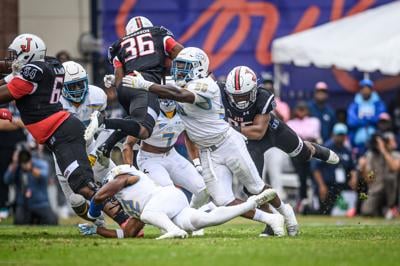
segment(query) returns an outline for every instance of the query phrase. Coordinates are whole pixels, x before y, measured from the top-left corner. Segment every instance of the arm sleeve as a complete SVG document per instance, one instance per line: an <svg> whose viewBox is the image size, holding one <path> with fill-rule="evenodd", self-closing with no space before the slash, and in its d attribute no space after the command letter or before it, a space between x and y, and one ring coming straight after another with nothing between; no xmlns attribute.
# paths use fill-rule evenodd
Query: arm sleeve
<svg viewBox="0 0 400 266"><path fill-rule="evenodd" d="M21 98L26 95L33 93L36 88L37 88L37 84L26 80L21 77L16 77L11 80L11 82L7 84L7 87L10 93L13 97L13 98L17 100Z"/></svg>

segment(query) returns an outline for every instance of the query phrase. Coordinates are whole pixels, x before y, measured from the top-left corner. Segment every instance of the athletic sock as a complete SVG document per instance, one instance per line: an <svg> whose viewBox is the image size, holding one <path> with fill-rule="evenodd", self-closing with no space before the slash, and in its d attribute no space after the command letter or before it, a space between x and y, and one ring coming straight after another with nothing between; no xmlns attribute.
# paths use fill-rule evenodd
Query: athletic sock
<svg viewBox="0 0 400 266"><path fill-rule="evenodd" d="M324 161L328 161L330 154L330 150L327 148L315 143L311 143L311 144L315 149L315 154L311 157Z"/></svg>
<svg viewBox="0 0 400 266"><path fill-rule="evenodd" d="M104 123L107 129L118 129L125 133L126 135L130 135L137 138L139 137L140 129L140 124L136 121L132 119L106 119Z"/></svg>
<svg viewBox="0 0 400 266"><path fill-rule="evenodd" d="M253 218L251 218L255 221L261 222L266 224L270 224L273 220L274 218L274 214L268 213L263 211L259 209L255 209L255 214Z"/></svg>
<svg viewBox="0 0 400 266"><path fill-rule="evenodd" d="M105 156L108 158L110 157L110 154L114 146L121 140L125 137L127 136L127 134L119 130L115 130L99 148L99 149L103 154Z"/></svg>

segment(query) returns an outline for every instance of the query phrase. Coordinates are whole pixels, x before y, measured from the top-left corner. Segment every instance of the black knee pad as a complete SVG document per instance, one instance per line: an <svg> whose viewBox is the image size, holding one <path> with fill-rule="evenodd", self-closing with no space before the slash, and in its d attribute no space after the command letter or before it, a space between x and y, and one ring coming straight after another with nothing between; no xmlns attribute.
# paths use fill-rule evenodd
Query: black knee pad
<svg viewBox="0 0 400 266"><path fill-rule="evenodd" d="M300 150L299 152L295 150L291 153L296 155L292 156L291 157L296 160L305 162L310 160L312 155L311 151L307 145L302 141L299 144L298 149Z"/></svg>
<svg viewBox="0 0 400 266"><path fill-rule="evenodd" d="M80 166L72 172L69 176L68 178L68 182L73 192L79 194L80 189L87 186L94 191L96 191L96 186L94 182L93 173L90 168L88 169Z"/></svg>

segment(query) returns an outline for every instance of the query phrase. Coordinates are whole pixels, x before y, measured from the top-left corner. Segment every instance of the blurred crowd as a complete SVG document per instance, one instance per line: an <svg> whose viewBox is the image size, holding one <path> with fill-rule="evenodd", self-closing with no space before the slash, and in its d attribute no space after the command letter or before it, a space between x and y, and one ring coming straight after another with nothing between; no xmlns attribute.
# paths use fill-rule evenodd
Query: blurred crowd
<svg viewBox="0 0 400 266"><path fill-rule="evenodd" d="M390 219L398 216L400 157L398 141L400 137L400 94L388 104L384 103L374 88L374 82L368 79L364 79L359 82L359 90L346 112L332 108L328 85L322 81L316 82L312 99L299 101L292 107L277 96L275 114L284 121L303 139L323 144L337 153L342 161L337 165L331 165L314 160L304 163L292 160L284 153L275 148L270 149L266 154L264 178L290 201L295 203L297 211L304 214L383 216ZM57 224L58 218L65 218L72 214L64 199L56 178L53 157L44 146L36 144L25 130L15 106L11 104L7 107L13 114L13 122L0 120L0 182L0 220L13 214L15 224ZM123 111L117 100L115 89L105 89L108 99L107 114L111 117L123 117ZM274 91L272 76L263 75L262 86L268 90ZM57 58L62 62L70 60L68 52L62 51L57 54ZM185 153L183 142L178 140L177 149Z"/></svg>

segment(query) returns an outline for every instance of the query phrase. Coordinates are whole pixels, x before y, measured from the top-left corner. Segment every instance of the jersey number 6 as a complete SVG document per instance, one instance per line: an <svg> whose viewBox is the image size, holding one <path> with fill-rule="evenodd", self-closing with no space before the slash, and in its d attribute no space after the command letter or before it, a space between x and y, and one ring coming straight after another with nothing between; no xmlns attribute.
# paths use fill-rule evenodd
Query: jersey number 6
<svg viewBox="0 0 400 266"><path fill-rule="evenodd" d="M57 76L59 77L55 77L55 79L51 96L49 103L51 104L55 104L58 103L61 95L61 91L63 86L63 77Z"/></svg>

